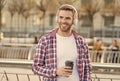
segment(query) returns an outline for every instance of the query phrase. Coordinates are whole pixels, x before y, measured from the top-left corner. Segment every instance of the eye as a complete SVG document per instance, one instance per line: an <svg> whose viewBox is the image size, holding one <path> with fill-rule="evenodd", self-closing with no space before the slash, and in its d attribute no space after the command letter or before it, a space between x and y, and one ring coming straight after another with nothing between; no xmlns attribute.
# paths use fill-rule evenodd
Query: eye
<svg viewBox="0 0 120 81"><path fill-rule="evenodd" d="M71 20L73 18L69 17L66 17L67 20Z"/></svg>
<svg viewBox="0 0 120 81"><path fill-rule="evenodd" d="M58 17L61 19L64 17L60 16Z"/></svg>
<svg viewBox="0 0 120 81"><path fill-rule="evenodd" d="M66 17L66 19L72 19L70 17Z"/></svg>

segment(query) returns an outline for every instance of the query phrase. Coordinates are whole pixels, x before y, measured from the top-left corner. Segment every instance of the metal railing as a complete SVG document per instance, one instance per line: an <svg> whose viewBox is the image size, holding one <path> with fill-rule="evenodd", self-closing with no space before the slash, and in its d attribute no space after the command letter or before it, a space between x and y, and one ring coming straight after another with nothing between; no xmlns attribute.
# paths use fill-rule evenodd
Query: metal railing
<svg viewBox="0 0 120 81"><path fill-rule="evenodd" d="M120 51L116 52L104 50L105 51L94 51L90 50L90 57L93 64L93 62L95 63L102 64L103 67L101 68L103 69L104 68L105 68L102 72L101 70L102 74L104 70L104 74L106 69L107 67L107 71L109 67L110 64L111 66L113 66L111 65L116 64L115 67L117 64L117 67L120 63ZM32 80L37 81L41 81L41 77L33 74L15 73L7 73L4 71L5 72L0 72L0 81L34 81ZM12 62L14 61L13 66L15 63L19 65L19 67L20 69L20 65L22 67L30 67L29 70L31 67L32 62L29 60L30 58L31 60L34 58L31 58L31 55L33 55L33 51L30 52L29 50L30 54L27 54L26 58L27 56L27 58L25 61L24 58L22 62L22 60L20 60L21 58L19 57L23 56L21 57L25 56L26 53L21 54L13 53L8 52L10 53L8 54L13 54L8 56L16 56L20 58L15 58L17 59L13 60L12 61L13 58L9 58L9 59L12 59L10 60L7 60L8 58L5 58L4 57L5 61L5 63L3 59L1 60L0 61L1 62L3 63L0 65L10 65L8 64L9 62L12 67ZM114 78L110 77L108 78L104 77L100 77L96 75L92 77L93 81L107 81L105 80L110 81L120 81L120 79L118 78ZM93 65L94 68L96 69L101 69L98 65L97 67ZM105 63L109 64L108 66L105 67L103 63ZM114 71L117 71L117 73L120 73L120 69L118 69ZM110 70L107 72L109 72L109 74L112 67L111 68L110 66ZM17 48L13 48L15 49L14 51L14 53ZM11 47L10 47L6 49L11 49ZM31 48L31 50L34 50L34 48ZM24 60L25 62L24 64L23 62ZM4 51L2 50L0 50L0 51ZM29 61L31 62L29 63L28 63ZM28 60L28 56L29 58ZM93 73L95 73L94 71ZM30 51L30 48L29 49Z"/></svg>
<svg viewBox="0 0 120 81"><path fill-rule="evenodd" d="M6 71L2 72L0 72L0 81L34 81L32 80L37 81L41 81L41 76L38 76L33 74L21 73L6 73Z"/></svg>
<svg viewBox="0 0 120 81"><path fill-rule="evenodd" d="M0 58L7 59L29 59L27 60L33 59L34 47L18 47L14 46L10 47L5 47L1 46L0 49Z"/></svg>
<svg viewBox="0 0 120 81"><path fill-rule="evenodd" d="M107 78L103 77L99 77L98 75L94 74L94 76L92 76L92 81L120 81L120 78L115 78L111 77Z"/></svg>
<svg viewBox="0 0 120 81"><path fill-rule="evenodd" d="M42 76L34 75L34 74L20 73L6 73L6 71L2 72L0 72L0 81L34 81L32 80L37 81L42 81ZM109 77L109 78L102 77L96 74L92 74L92 81L120 81L120 78L116 77L117 78L113 77Z"/></svg>
<svg viewBox="0 0 120 81"><path fill-rule="evenodd" d="M33 47L0 47L0 58L5 59L14 59L29 60L33 60L33 58L35 50L35 46L31 46ZM90 50L89 52L90 54L91 62L102 63L120 63L120 51L109 51L105 50L101 51L96 51Z"/></svg>
<svg viewBox="0 0 120 81"><path fill-rule="evenodd" d="M92 51L91 49L90 53L90 57L92 62L106 63L120 63L120 51L109 51L105 50L101 51Z"/></svg>
<svg viewBox="0 0 120 81"><path fill-rule="evenodd" d="M8 47L1 46L0 49L0 58L9 59L25 59L32 60L33 58L33 57L35 50L35 46L25 47L17 46L19 47L14 46ZM93 62L108 63L120 63L120 51L107 51L109 50L97 51L91 50L89 51L91 60Z"/></svg>

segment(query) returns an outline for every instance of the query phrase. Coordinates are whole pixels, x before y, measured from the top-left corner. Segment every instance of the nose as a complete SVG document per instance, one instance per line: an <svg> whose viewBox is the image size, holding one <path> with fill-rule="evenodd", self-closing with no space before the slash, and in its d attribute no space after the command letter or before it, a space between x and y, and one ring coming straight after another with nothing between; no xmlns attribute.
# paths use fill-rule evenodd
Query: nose
<svg viewBox="0 0 120 81"><path fill-rule="evenodd" d="M60 20L62 21L60 22L65 23L66 21L66 19L64 18Z"/></svg>

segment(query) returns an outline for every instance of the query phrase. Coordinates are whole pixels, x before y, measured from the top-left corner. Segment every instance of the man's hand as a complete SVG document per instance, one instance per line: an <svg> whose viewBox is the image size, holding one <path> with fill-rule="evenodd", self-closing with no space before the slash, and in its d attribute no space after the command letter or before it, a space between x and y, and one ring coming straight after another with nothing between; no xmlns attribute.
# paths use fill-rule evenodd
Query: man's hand
<svg viewBox="0 0 120 81"><path fill-rule="evenodd" d="M71 67L64 66L64 67L59 68L57 71L57 76L69 77L72 73Z"/></svg>

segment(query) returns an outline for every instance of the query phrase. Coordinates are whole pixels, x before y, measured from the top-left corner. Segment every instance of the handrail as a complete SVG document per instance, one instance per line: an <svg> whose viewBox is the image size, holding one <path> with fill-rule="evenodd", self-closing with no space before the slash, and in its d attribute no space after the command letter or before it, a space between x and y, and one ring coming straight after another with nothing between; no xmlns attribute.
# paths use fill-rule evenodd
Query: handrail
<svg viewBox="0 0 120 81"><path fill-rule="evenodd" d="M3 64L17 64L22 65L20 64L25 65L32 65L33 64L33 60L27 60L15 59L0 59L0 63Z"/></svg>
<svg viewBox="0 0 120 81"><path fill-rule="evenodd" d="M120 69L120 64L108 63L93 63L92 61L91 65L94 67L98 68L102 68L115 69Z"/></svg>
<svg viewBox="0 0 120 81"><path fill-rule="evenodd" d="M0 59L0 64L1 66L10 67L24 68L31 69L32 68L33 60L24 60L10 59L5 59L7 60L3 59ZM120 68L120 64L116 63L117 64L113 63L97 63L91 62L93 72L95 73L99 71L94 71L94 69L104 69L108 70L108 71L101 72L104 73L109 73L107 72L115 74L119 74L120 70L119 72ZM109 70L112 70L110 69L119 70L115 72L110 72ZM98 72L101 73L100 71Z"/></svg>
<svg viewBox="0 0 120 81"><path fill-rule="evenodd" d="M2 46L10 46L14 47L12 46L21 47L31 47L35 45L33 44L23 44L19 43L21 44L17 43L2 43Z"/></svg>

